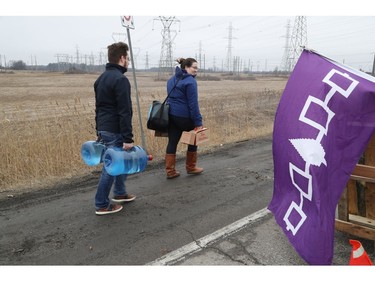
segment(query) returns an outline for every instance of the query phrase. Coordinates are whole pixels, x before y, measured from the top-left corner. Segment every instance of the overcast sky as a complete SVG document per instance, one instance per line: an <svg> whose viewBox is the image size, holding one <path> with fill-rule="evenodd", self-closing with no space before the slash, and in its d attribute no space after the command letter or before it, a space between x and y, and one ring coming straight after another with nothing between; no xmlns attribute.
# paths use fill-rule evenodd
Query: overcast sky
<svg viewBox="0 0 375 281"><path fill-rule="evenodd" d="M228 16L223 15L217 16L208 12L206 16L196 8L197 14L193 17L176 13L176 22L170 26L173 42L173 57L198 57L205 58L206 67L222 67L228 54L229 38L229 25L233 26L231 46L232 56L238 56L246 66L250 63L253 70L273 70L277 67L280 69L286 44L287 24L289 20L291 36L296 14L284 13L274 15L250 13L245 16L241 13ZM83 12L79 15L66 13L59 14L53 9L44 13L36 12L32 13L22 12L10 12L0 17L0 54L2 66L5 60L22 60L29 64L33 61L45 65L52 62L57 62L57 55L68 54L75 62L77 50L81 56L94 54L96 63L100 60L100 52L106 52L106 46L116 41L127 41L126 30L121 24L120 16L112 13L101 15L97 12L98 16ZM358 69L371 71L375 52L375 16L353 14L346 15L331 13L333 15L311 15L306 9L306 14L297 14L307 17L307 46L332 59ZM149 67L157 66L161 51L163 24L159 17L161 13L150 14L148 9L149 16L134 15L135 30L129 30L138 68L144 68L148 54ZM160 5L154 12L160 12Z"/></svg>

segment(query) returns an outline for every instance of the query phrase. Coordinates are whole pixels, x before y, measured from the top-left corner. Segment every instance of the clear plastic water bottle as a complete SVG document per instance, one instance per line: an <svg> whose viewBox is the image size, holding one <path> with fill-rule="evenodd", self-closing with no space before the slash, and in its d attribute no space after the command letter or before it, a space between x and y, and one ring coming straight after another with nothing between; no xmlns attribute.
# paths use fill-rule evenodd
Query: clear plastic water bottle
<svg viewBox="0 0 375 281"><path fill-rule="evenodd" d="M132 174L142 172L146 168L148 160L152 160L152 156L147 154L143 148L139 146L134 146L128 150L118 147L108 148L103 156L103 163L107 173L113 176L117 176L121 174Z"/></svg>
<svg viewBox="0 0 375 281"><path fill-rule="evenodd" d="M88 141L84 143L83 142L81 149L81 156L84 162L89 166L94 166L100 164L102 161L102 156L106 148L105 145L96 141Z"/></svg>

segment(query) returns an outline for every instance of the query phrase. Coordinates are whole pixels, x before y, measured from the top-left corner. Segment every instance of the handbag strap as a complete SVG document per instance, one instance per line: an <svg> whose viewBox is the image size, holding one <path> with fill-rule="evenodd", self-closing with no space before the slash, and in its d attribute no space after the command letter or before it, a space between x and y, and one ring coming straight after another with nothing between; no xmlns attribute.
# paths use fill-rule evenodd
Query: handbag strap
<svg viewBox="0 0 375 281"><path fill-rule="evenodd" d="M178 83L182 78L182 77L178 79L175 84L171 90L168 94L163 103L164 105L170 95L176 87Z"/></svg>

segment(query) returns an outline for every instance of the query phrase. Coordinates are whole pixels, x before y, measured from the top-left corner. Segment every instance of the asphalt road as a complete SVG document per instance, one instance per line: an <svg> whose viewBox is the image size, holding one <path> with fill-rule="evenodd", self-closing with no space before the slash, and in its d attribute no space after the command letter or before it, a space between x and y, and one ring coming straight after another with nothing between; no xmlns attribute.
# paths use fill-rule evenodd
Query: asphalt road
<svg viewBox="0 0 375 281"><path fill-rule="evenodd" d="M178 178L169 181L165 177L164 166L161 161L149 165L144 173L128 176L127 187L129 192L137 195L137 200L127 204L120 213L104 216L95 216L93 201L99 174L93 174L81 179L42 190L0 199L0 265L142 265L147 264L179 248L228 225L267 206L272 197L273 181L272 140L268 138L246 141L218 148L210 152L199 155L198 165L205 169L204 173L197 176L187 175L184 169L184 157L179 157L177 167L182 175Z"/></svg>

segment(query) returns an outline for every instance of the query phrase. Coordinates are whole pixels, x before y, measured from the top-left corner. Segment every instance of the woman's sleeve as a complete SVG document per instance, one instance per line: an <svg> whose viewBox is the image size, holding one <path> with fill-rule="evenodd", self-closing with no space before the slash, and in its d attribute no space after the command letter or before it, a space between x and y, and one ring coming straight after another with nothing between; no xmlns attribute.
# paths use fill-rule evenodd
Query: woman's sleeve
<svg viewBox="0 0 375 281"><path fill-rule="evenodd" d="M202 126L202 116L200 112L198 98L198 92L197 83L195 79L193 79L192 82L187 84L186 89L188 104L189 109L191 118L194 121L195 127Z"/></svg>

